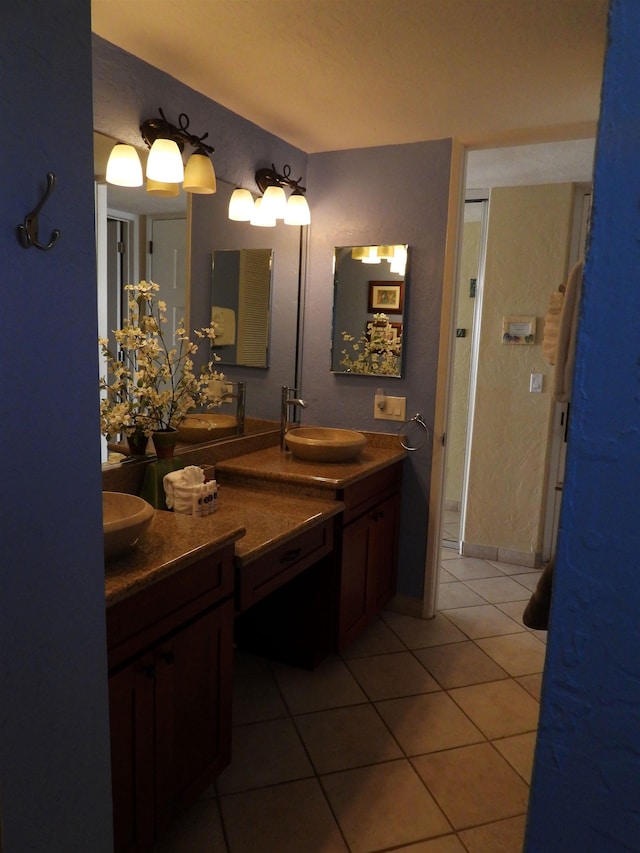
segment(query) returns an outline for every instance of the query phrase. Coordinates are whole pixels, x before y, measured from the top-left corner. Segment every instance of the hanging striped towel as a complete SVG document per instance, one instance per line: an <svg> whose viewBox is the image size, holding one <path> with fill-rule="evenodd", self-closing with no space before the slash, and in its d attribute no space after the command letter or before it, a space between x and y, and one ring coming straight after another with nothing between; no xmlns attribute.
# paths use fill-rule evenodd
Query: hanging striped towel
<svg viewBox="0 0 640 853"><path fill-rule="evenodd" d="M564 298L564 288L562 285L560 290L551 293L549 301L549 307L544 319L544 323L542 349L542 355L547 364L553 366L556 362L556 358L561 315Z"/></svg>

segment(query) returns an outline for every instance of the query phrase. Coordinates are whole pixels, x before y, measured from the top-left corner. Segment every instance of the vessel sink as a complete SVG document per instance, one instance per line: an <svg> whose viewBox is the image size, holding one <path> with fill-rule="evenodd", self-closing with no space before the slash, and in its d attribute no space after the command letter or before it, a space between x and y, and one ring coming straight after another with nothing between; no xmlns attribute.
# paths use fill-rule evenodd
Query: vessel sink
<svg viewBox="0 0 640 853"><path fill-rule="evenodd" d="M178 441L189 443L201 443L235 435L237 431L237 420L235 416L215 413L188 414L178 426Z"/></svg>
<svg viewBox="0 0 640 853"><path fill-rule="evenodd" d="M296 427L286 433L285 439L288 447L292 454L298 459L320 462L343 462L355 459L361 452L367 443L367 439L362 433L346 429L315 427Z"/></svg>
<svg viewBox="0 0 640 853"><path fill-rule="evenodd" d="M154 509L148 502L137 496L125 493L103 491L103 515L104 549L106 560L122 555L135 547L139 538L149 525L154 515Z"/></svg>

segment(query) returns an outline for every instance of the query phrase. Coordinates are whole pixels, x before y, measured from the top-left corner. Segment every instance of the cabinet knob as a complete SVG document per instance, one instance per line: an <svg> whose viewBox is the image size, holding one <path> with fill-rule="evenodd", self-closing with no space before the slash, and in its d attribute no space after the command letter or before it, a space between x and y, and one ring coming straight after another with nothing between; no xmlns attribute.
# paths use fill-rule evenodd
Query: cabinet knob
<svg viewBox="0 0 640 853"><path fill-rule="evenodd" d="M167 664L172 664L175 658L174 651L170 650L160 652L160 657L163 662Z"/></svg>
<svg viewBox="0 0 640 853"><path fill-rule="evenodd" d="M301 548L297 548L289 551L284 554L281 558L280 562L284 565L291 563L298 559L301 553L302 549Z"/></svg>
<svg viewBox="0 0 640 853"><path fill-rule="evenodd" d="M153 678L155 674L155 668L154 664L145 664L140 667L140 671L148 678Z"/></svg>

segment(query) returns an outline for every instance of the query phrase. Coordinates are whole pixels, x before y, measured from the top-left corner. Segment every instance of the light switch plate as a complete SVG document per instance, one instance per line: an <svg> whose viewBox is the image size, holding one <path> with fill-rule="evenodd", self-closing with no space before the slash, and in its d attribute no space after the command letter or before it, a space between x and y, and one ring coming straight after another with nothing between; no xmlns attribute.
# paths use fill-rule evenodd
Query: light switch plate
<svg viewBox="0 0 640 853"><path fill-rule="evenodd" d="M531 393L542 393L542 374L532 373L530 376L530 389L529 389Z"/></svg>
<svg viewBox="0 0 640 853"><path fill-rule="evenodd" d="M381 410L378 404L380 398L376 395L374 402L374 418L388 420L405 422L406 418L406 397L396 397L384 396L384 408Z"/></svg>

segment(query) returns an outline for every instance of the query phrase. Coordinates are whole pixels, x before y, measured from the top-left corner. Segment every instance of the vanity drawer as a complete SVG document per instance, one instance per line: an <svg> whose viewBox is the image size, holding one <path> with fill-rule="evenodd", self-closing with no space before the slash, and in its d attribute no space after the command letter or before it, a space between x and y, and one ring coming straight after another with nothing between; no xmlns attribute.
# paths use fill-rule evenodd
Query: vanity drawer
<svg viewBox="0 0 640 853"><path fill-rule="evenodd" d="M253 561L237 567L236 598L236 611L242 612L274 591L332 551L334 539L334 522L332 517L323 523L301 533Z"/></svg>
<svg viewBox="0 0 640 853"><path fill-rule="evenodd" d="M343 523L347 524L367 511L393 492L399 491L401 486L402 468L402 461L384 468L369 475L357 482L343 489L339 497L345 503L345 509L343 515Z"/></svg>
<svg viewBox="0 0 640 853"><path fill-rule="evenodd" d="M190 619L232 595L234 580L234 547L232 543L156 582L107 608L106 620L109 667L112 668Z"/></svg>

